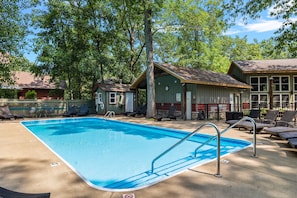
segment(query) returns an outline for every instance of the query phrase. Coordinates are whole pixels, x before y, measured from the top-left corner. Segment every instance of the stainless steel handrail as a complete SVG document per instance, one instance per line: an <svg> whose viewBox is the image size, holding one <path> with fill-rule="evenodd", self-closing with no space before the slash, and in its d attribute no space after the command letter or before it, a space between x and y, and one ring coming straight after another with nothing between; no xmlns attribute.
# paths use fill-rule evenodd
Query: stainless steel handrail
<svg viewBox="0 0 297 198"><path fill-rule="evenodd" d="M217 138L217 172L215 175L220 177L221 176L220 173L220 139L221 135L225 133L235 126L243 121L245 121L247 120L251 122L253 127L253 153L252 157L256 157L256 124L253 118L248 117L244 117L237 122L232 125L231 125L225 129L220 132L218 131L217 127L215 127L217 130L218 135L210 138L205 142L195 149L194 155L195 159L197 156L197 152L200 148L204 146L216 138Z"/></svg>
<svg viewBox="0 0 297 198"><path fill-rule="evenodd" d="M210 123L211 125L210 126L214 127L217 133L217 135L215 136L210 137L209 139L195 149L194 154L195 159L197 156L197 151L202 147L207 144L214 139L217 138L217 164L216 162L217 168L217 173L215 175L219 177L221 176L220 173L220 138L221 134L219 130L216 125L215 125L211 123Z"/></svg>
<svg viewBox="0 0 297 198"><path fill-rule="evenodd" d="M216 138L217 138L217 172L215 175L219 177L221 176L220 173L220 139L221 135L225 133L235 126L243 121L245 121L247 120L251 122L253 126L253 153L252 157L256 157L256 123L253 118L248 117L244 117L237 122L230 126L220 132L216 125L212 123L206 123L201 125L195 130L191 133L163 152L155 158L152 160L151 167L151 174L155 173L154 172L154 166L155 162L174 148L183 142L197 133L202 128L206 126L211 126L216 129L217 135L210 138L205 142L201 145L195 149L194 156L196 159L197 152L198 150L209 142Z"/></svg>
<svg viewBox="0 0 297 198"><path fill-rule="evenodd" d="M232 125L231 125L222 131L221 130L221 135L228 131L230 129L234 127L243 121L246 121L247 120L251 122L253 127L253 153L252 157L256 157L256 123L253 118L248 117L244 117L237 122Z"/></svg>
<svg viewBox="0 0 297 198"><path fill-rule="evenodd" d="M107 111L105 115L104 114L104 118L111 117L115 117L115 112L113 111Z"/></svg>
<svg viewBox="0 0 297 198"><path fill-rule="evenodd" d="M185 137L169 148L163 152L155 158L152 160L151 167L151 174L154 173L154 166L155 162L167 153L180 144L197 133L202 128L206 126L211 126L215 128L217 132L218 136L219 136L220 133L218 129L215 124L211 123L207 123L200 125L198 128L191 133L189 134Z"/></svg>

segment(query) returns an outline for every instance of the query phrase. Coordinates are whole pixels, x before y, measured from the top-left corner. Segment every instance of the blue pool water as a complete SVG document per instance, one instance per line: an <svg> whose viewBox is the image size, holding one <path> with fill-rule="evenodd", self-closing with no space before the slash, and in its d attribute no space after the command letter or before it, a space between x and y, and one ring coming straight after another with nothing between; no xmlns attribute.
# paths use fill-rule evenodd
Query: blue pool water
<svg viewBox="0 0 297 198"><path fill-rule="evenodd" d="M214 140L200 149L196 158L193 157L194 150L202 143L209 139L209 135L198 134L181 144L163 157L156 161L154 173L151 175L151 163L154 158L184 137L189 133L187 132L165 128L155 127L111 120L107 120L98 118L69 118L67 119L39 120L31 121L23 121L22 124L46 145L67 164L90 185L96 188L111 191L123 191L140 189L151 185L173 176L188 169L208 162L212 160L216 159L216 140ZM226 138L221 138L221 155L225 155L245 148L250 145L250 142Z"/></svg>

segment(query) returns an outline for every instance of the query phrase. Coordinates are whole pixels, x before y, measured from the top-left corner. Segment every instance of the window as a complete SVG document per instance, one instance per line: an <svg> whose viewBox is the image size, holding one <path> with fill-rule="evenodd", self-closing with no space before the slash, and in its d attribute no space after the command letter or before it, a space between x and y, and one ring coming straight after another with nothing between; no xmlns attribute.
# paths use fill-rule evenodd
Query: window
<svg viewBox="0 0 297 198"><path fill-rule="evenodd" d="M251 82L252 90L250 90L255 92L258 91L265 92L269 89L267 88L268 86L268 82L267 77L251 77L250 82Z"/></svg>
<svg viewBox="0 0 297 198"><path fill-rule="evenodd" d="M268 106L268 96L265 94L255 94L251 95L251 107L252 109L259 108L259 104L261 108L267 108Z"/></svg>
<svg viewBox="0 0 297 198"><path fill-rule="evenodd" d="M282 108L289 108L289 95L285 94L282 94Z"/></svg>
<svg viewBox="0 0 297 198"><path fill-rule="evenodd" d="M280 95L273 95L273 107L280 108L281 107L280 104L281 104L280 101Z"/></svg>
<svg viewBox="0 0 297 198"><path fill-rule="evenodd" d="M254 108L258 108L259 100L259 96L257 95L251 95L251 108L253 109Z"/></svg>
<svg viewBox="0 0 297 198"><path fill-rule="evenodd" d="M274 94L273 97L273 107L280 108L289 108L289 95L287 94Z"/></svg>
<svg viewBox="0 0 297 198"><path fill-rule="evenodd" d="M181 102L181 93L176 93L176 100L177 102Z"/></svg>
<svg viewBox="0 0 297 198"><path fill-rule="evenodd" d="M261 108L267 108L268 106L268 96L266 95L260 95L260 99L259 103Z"/></svg>
<svg viewBox="0 0 297 198"><path fill-rule="evenodd" d="M109 104L116 104L116 92L110 92L109 95Z"/></svg>
<svg viewBox="0 0 297 198"><path fill-rule="evenodd" d="M284 77L273 77L273 85L274 89L272 90L277 91L289 91L289 77L282 76Z"/></svg>
<svg viewBox="0 0 297 198"><path fill-rule="evenodd" d="M103 101L102 97L102 93L98 93L98 103L102 103Z"/></svg>

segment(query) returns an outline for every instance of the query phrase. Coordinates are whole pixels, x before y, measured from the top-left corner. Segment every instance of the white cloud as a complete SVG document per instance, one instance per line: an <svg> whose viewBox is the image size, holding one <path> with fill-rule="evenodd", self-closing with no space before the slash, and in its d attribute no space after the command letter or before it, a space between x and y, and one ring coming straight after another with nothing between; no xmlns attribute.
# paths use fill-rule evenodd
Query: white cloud
<svg viewBox="0 0 297 198"><path fill-rule="evenodd" d="M262 32L275 31L281 27L282 26L282 22L275 20L261 20L259 21L254 23L246 24L248 25L239 24L239 26L244 30L242 31L255 32Z"/></svg>
<svg viewBox="0 0 297 198"><path fill-rule="evenodd" d="M264 19L251 23L245 24L241 22L238 22L237 25L226 31L225 35L233 35L245 33L253 33L251 32L257 33L261 33L275 31L281 27L282 23L282 22L275 20L263 20Z"/></svg>
<svg viewBox="0 0 297 198"><path fill-rule="evenodd" d="M233 29L231 29L227 31L226 30L225 35L232 35L237 34L242 32L239 30Z"/></svg>

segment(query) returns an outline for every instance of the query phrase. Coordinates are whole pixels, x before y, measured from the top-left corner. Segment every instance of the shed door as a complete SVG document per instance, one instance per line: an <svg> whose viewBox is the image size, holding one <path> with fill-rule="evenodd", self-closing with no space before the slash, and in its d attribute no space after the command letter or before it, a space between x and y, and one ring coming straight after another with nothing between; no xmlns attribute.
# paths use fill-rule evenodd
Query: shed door
<svg viewBox="0 0 297 198"><path fill-rule="evenodd" d="M133 93L127 92L125 95L125 112L133 112Z"/></svg>
<svg viewBox="0 0 297 198"><path fill-rule="evenodd" d="M186 118L187 120L191 120L192 118L192 104L191 95L191 91L187 91L186 94Z"/></svg>

